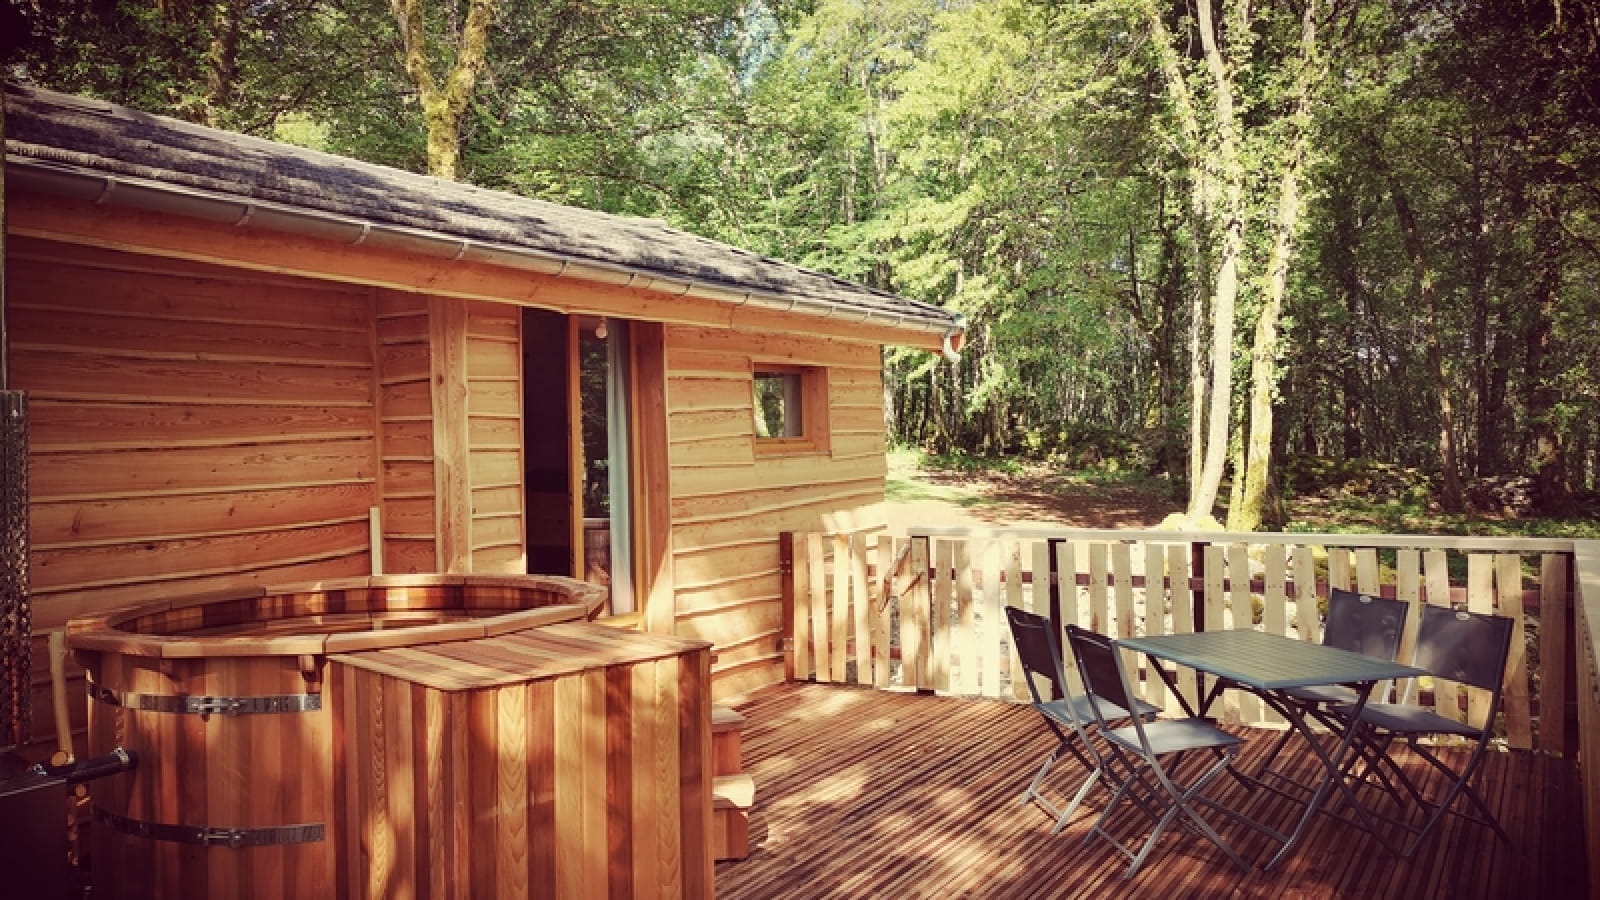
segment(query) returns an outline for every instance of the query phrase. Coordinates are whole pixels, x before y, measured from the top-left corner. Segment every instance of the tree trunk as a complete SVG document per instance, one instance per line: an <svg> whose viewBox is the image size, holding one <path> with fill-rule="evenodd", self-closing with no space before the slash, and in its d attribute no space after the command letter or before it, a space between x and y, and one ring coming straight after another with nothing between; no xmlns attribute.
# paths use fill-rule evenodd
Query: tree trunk
<svg viewBox="0 0 1600 900"><path fill-rule="evenodd" d="M1208 392L1216 387L1207 364L1213 358L1203 352L1208 331L1206 300L1215 296L1210 235L1213 215L1220 202L1211 170L1201 163L1206 154L1194 98L1175 50L1176 42L1156 3L1146 1L1141 10L1153 37L1152 43L1179 126L1180 152L1186 163L1184 177L1188 186L1189 215L1195 238L1196 263L1194 270L1197 281L1192 294L1189 332L1190 386L1189 445L1187 472L1191 509L1206 466ZM1214 503L1216 486L1213 482L1206 513ZM1221 366L1225 382L1228 377L1229 365ZM1227 397L1225 388L1222 408L1226 411Z"/></svg>
<svg viewBox="0 0 1600 900"><path fill-rule="evenodd" d="M1290 122L1292 130L1280 180L1272 245L1264 281L1262 306L1257 320L1252 349L1248 436L1244 443L1244 468L1235 477L1244 481L1238 504L1229 508L1228 527L1230 531L1256 531L1262 523L1272 478L1274 435L1274 396L1278 382L1279 325L1301 216L1300 175L1308 149L1310 129L1310 101L1319 79L1315 66L1316 52L1316 2L1307 2L1303 11L1299 69L1291 97L1294 107Z"/></svg>
<svg viewBox="0 0 1600 900"><path fill-rule="evenodd" d="M1458 513L1464 508L1464 494L1455 439L1456 421L1444 359L1442 334L1445 328L1436 289L1435 277L1407 191L1387 162L1378 139L1372 135L1370 141L1372 162L1386 180L1421 309L1425 311L1424 334L1424 359L1436 396L1439 462L1441 478L1439 502L1445 513Z"/></svg>
<svg viewBox="0 0 1600 900"><path fill-rule="evenodd" d="M489 28L495 16L498 0L471 0L466 19L450 55L454 60L441 81L435 78L428 52L424 0L392 0L392 6L402 41L404 67L418 94L425 121L428 174L447 180L456 180L460 155L460 127L478 77L486 62Z"/></svg>
<svg viewBox="0 0 1600 900"><path fill-rule="evenodd" d="M1192 485L1187 513L1192 521L1213 513L1227 456L1232 394L1231 361L1241 253L1243 248L1245 170L1239 156L1232 82L1216 40L1216 28L1210 0L1197 0L1198 25L1207 68L1212 78L1216 147L1194 168L1218 173L1221 184L1221 229L1218 258L1210 308L1211 332L1211 375L1204 458L1198 481Z"/></svg>
<svg viewBox="0 0 1600 900"><path fill-rule="evenodd" d="M207 91L206 105L207 124L216 127L219 123L219 113L232 103L237 78L240 29L240 0L224 0L215 8L211 41L208 52Z"/></svg>
<svg viewBox="0 0 1600 900"><path fill-rule="evenodd" d="M1530 425L1531 462L1538 487L1539 513L1560 518L1574 515L1575 508L1562 439L1554 421L1559 394L1545 368L1550 349L1552 323L1558 300L1560 281L1560 212L1549 208L1560 201L1550 197L1536 212L1535 228L1538 266L1533 281L1535 307L1528 317L1529 325L1525 336L1528 395L1526 403Z"/></svg>

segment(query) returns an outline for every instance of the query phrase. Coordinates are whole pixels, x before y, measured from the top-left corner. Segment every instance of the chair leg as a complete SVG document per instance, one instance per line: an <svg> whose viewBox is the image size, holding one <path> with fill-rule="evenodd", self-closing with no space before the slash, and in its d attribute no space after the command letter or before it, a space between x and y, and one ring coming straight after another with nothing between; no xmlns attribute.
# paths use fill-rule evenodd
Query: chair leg
<svg viewBox="0 0 1600 900"><path fill-rule="evenodd" d="M1099 781L1103 771L1097 767L1092 770L1072 799L1059 816L1051 832L1053 834L1058 834L1063 830L1090 791Z"/></svg>
<svg viewBox="0 0 1600 900"><path fill-rule="evenodd" d="M1019 805L1025 805L1031 801L1042 799L1039 789L1058 757L1061 748L1059 746L1048 754L1040 768L1019 798Z"/></svg>
<svg viewBox="0 0 1600 900"><path fill-rule="evenodd" d="M1147 838L1143 846L1135 856L1124 876L1124 880L1131 878L1140 869L1164 831L1180 814L1206 838L1219 848L1242 870L1247 871L1251 868L1197 811L1190 804L1210 782L1230 767L1231 758L1225 757L1219 759L1196 780L1186 788L1181 789L1158 770L1153 773L1172 801Z"/></svg>
<svg viewBox="0 0 1600 900"><path fill-rule="evenodd" d="M1414 853L1440 818L1451 812L1457 798L1464 795L1477 812L1477 817L1457 813L1470 821L1476 821L1491 828L1499 839L1509 845L1515 844L1471 783L1476 776L1482 752L1481 747L1476 751L1459 774L1419 744L1412 741L1407 744L1413 752L1435 768L1454 779L1450 788L1436 804L1429 801L1423 801L1424 805L1431 808L1429 816L1410 843L1400 854L1404 858Z"/></svg>

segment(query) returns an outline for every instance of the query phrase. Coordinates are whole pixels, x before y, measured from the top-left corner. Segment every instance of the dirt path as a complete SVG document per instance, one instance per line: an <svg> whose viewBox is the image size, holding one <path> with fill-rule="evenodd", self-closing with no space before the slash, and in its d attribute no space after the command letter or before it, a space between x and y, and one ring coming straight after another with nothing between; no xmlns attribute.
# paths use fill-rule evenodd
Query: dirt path
<svg viewBox="0 0 1600 900"><path fill-rule="evenodd" d="M892 492L886 509L891 533L904 534L908 527L943 527L1058 526L1092 528L1130 528L1153 527L1171 513L1181 511L1181 503L1167 495L1159 485L1093 485L1044 470L1019 475L917 472Z"/></svg>

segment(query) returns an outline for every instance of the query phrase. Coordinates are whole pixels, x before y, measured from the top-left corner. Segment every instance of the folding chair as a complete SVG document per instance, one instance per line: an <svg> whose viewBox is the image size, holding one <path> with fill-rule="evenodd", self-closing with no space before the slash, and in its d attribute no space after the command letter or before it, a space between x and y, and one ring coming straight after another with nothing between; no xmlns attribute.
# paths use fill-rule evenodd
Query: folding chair
<svg viewBox="0 0 1600 900"><path fill-rule="evenodd" d="M1056 819L1051 834L1061 831L1102 775L1101 759L1087 732L1096 722L1096 705L1106 721L1121 721L1130 718L1129 710L1087 694L1072 694L1062 668L1062 657L1049 619L1009 605L1006 610L1015 649L1036 710L1057 741L1020 798L1019 804L1034 803ZM1089 772L1065 808L1059 808L1043 794L1046 777L1064 752L1073 755ZM1136 706L1141 717L1154 718L1159 708L1139 700Z"/></svg>
<svg viewBox="0 0 1600 900"><path fill-rule="evenodd" d="M1107 746L1105 765L1108 776L1119 782L1111 800L1085 841L1098 834L1131 861L1123 879L1131 878L1142 867L1162 833L1182 814L1181 824L1190 826L1219 847L1241 870L1251 868L1193 808L1197 802L1224 809L1201 794L1205 786L1229 768L1243 740L1202 718L1148 721L1136 717L1127 725L1113 729L1097 711L1096 721ZM1075 626L1067 626L1068 638L1088 692L1124 709L1135 703L1119 650L1110 638ZM1156 823L1141 847L1136 851L1122 842L1106 826L1122 799L1128 799ZM1213 753L1216 760L1185 786L1174 779L1172 769L1194 750ZM1120 779L1112 766L1122 769Z"/></svg>
<svg viewBox="0 0 1600 900"><path fill-rule="evenodd" d="M1447 607L1426 606L1422 609L1413 664L1437 678L1490 691L1490 700L1483 724L1466 723L1407 702L1415 695L1415 679L1401 703L1367 703L1357 720L1346 724L1357 729L1368 763L1357 779L1363 782L1381 769L1401 785L1427 815L1420 827L1397 817L1382 817L1412 836L1409 843L1389 842L1382 834L1373 834L1385 847L1403 857L1411 856L1447 811L1492 828L1501 840L1512 842L1472 784L1492 737L1499 708L1514 624L1511 618L1453 610ZM1390 754L1393 743L1398 739L1445 777L1448 787L1437 802L1428 799ZM1471 741L1472 748L1466 763L1455 769L1424 745L1423 738L1453 736ZM1452 809L1458 798L1465 796L1477 815ZM1453 691L1439 699L1454 712L1458 700ZM1355 708L1341 704L1333 709L1348 720Z"/></svg>
<svg viewBox="0 0 1600 900"><path fill-rule="evenodd" d="M1387 660L1395 660L1411 605L1402 601L1333 588L1329 594L1322 639L1322 644ZM1317 719L1331 729L1338 730L1342 727L1333 717L1329 708L1336 704L1354 705L1359 698L1354 689L1341 685L1320 685L1285 689L1277 693L1280 698L1299 707L1301 713ZM1270 767L1295 732L1292 728L1284 731L1258 764L1255 775L1259 777L1271 771ZM1375 689L1371 699L1382 701L1381 686Z"/></svg>

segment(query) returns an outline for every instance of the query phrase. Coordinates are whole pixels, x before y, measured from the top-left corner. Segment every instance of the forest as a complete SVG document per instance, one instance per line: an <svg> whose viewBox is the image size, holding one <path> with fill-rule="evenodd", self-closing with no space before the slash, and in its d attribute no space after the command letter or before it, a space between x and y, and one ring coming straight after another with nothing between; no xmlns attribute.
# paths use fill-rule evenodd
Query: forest
<svg viewBox="0 0 1600 900"><path fill-rule="evenodd" d="M1169 478L1195 520L1224 508L1230 530L1281 527L1282 497L1310 473L1373 465L1417 471L1437 508L1451 513L1482 502L1554 519L1596 514L1600 456L1600 0L295 0L3 0L6 78L520 194L646 218L962 312L971 329L959 359L885 349L890 439L939 454L1013 455L1129 469Z"/></svg>

